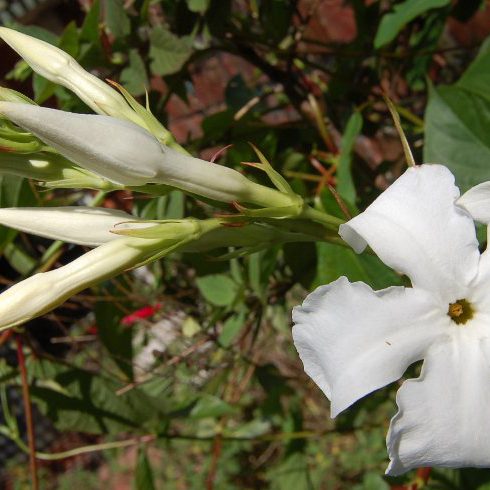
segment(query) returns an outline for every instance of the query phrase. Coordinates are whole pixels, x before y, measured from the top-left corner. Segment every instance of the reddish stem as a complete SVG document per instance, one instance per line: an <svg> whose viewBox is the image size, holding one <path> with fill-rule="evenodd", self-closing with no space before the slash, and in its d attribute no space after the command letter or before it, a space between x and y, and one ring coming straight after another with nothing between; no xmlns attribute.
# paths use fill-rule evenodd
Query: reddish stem
<svg viewBox="0 0 490 490"><path fill-rule="evenodd" d="M39 490L39 483L37 467L34 426L33 421L27 372L23 347L22 339L20 335L16 335L17 352L17 356L22 383L22 391L26 425L29 451L29 461L31 476L33 490Z"/></svg>
<svg viewBox="0 0 490 490"><path fill-rule="evenodd" d="M430 467L421 467L423 468L418 468L417 471L416 476L418 481L422 482L424 486L428 483L431 474L432 468Z"/></svg>

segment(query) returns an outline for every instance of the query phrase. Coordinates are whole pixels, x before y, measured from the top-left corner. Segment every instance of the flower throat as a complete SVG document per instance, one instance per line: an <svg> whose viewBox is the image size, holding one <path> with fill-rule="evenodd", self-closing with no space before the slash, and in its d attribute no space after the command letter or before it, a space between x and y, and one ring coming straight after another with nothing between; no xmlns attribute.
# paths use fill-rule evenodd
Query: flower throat
<svg viewBox="0 0 490 490"><path fill-rule="evenodd" d="M450 303L447 314L456 324L460 325L464 325L469 320L473 317L474 310L471 304L465 299L457 299L455 303Z"/></svg>

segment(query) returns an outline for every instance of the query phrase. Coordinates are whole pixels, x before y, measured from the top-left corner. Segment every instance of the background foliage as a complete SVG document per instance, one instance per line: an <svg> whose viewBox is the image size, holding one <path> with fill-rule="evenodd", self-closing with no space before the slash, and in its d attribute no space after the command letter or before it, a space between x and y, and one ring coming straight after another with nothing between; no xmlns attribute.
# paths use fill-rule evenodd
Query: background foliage
<svg viewBox="0 0 490 490"><path fill-rule="evenodd" d="M15 409L15 394L21 383L13 350L16 337L26 350L38 432L48 423L52 438L39 451L53 453L75 449L76 456L42 464L43 488L67 488L75 484L94 489L104 480L113 488L218 489L238 488L303 489L361 489L418 488L424 485L414 472L399 479L382 477L387 461L384 439L391 416L395 415L394 385L366 398L332 422L327 400L304 374L290 336L290 311L316 286L343 276L366 282L377 289L405 282L373 256L358 256L346 248L322 243L289 245L226 261L207 256L176 255L79 295L52 314L31 322L15 335L1 337L6 358L1 361L1 390L5 422L2 432L22 446L22 413ZM61 47L102 78L119 81L134 95L144 99L146 88L152 110L191 152L209 158L228 144L220 163L243 169L241 163L255 160L248 141L257 145L300 194L332 213L340 213L328 186L335 187L353 213L363 209L404 170L403 153L382 98L384 92L395 102L418 162L443 162L453 171L462 190L490 178L490 43L483 40L490 32L489 7L485 1L416 0L392 1L274 0L99 0L67 3L63 29L46 29L31 22L11 26ZM82 254L83 248L50 242L1 228L2 282L6 285L37 270L46 270ZM145 219L164 219L206 215L207 207L177 191L152 201L119 191L106 196L103 206L124 208ZM4 84L31 94L38 103L77 112L91 112L74 95L34 74L23 61L1 67L8 72ZM18 177L0 177L0 206L57 205L86 202L90 195L69 191L45 192ZM489 470L433 470L427 489L490 489ZM24 486L15 458L5 476L17 489ZM227 77L214 80L202 74L216 66L224 67ZM90 444L107 451L79 451ZM243 170L259 181L261 174ZM417 365L406 376L417 375Z"/></svg>

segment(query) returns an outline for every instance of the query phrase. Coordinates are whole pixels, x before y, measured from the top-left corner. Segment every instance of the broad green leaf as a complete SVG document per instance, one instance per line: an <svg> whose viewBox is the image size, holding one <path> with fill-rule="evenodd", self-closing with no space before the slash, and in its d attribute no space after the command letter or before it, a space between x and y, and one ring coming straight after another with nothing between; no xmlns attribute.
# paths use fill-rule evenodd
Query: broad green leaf
<svg viewBox="0 0 490 490"><path fill-rule="evenodd" d="M153 472L146 453L146 448L140 447L138 455L138 459L135 472L134 489L137 490L152 490L156 489L154 481Z"/></svg>
<svg viewBox="0 0 490 490"><path fill-rule="evenodd" d="M131 27L129 18L124 7L124 2L120 0L106 0L104 3L105 9L104 13L106 22L108 28L115 38L120 38L129 34Z"/></svg>
<svg viewBox="0 0 490 490"><path fill-rule="evenodd" d="M446 165L455 175L457 183L463 191L474 185L490 179L490 101L457 86L449 86L431 89L429 101L425 117L425 136L424 161L428 163L438 163Z"/></svg>
<svg viewBox="0 0 490 490"><path fill-rule="evenodd" d="M203 394L196 403L192 409L189 416L193 419L206 418L214 418L222 416L233 412L234 408L226 402L215 396L207 394Z"/></svg>
<svg viewBox="0 0 490 490"><path fill-rule="evenodd" d="M129 64L121 71L121 82L130 93L135 96L145 94L145 89L149 88L149 83L144 62L136 49L132 49L129 53Z"/></svg>
<svg viewBox="0 0 490 490"><path fill-rule="evenodd" d="M318 257L317 274L313 286L317 286L331 282L337 279L341 276L345 276L351 281L362 281L368 284L375 290L382 289L387 287L401 284L402 280L396 273L380 261L378 257L367 253L357 254L349 248L328 243L317 243L317 253Z"/></svg>
<svg viewBox="0 0 490 490"><path fill-rule="evenodd" d="M245 313L246 312L242 311L237 314L235 314L228 318L224 323L223 328L218 338L218 343L224 347L229 347L233 342L240 332L244 324L245 318Z"/></svg>
<svg viewBox="0 0 490 490"><path fill-rule="evenodd" d="M163 27L159 26L153 29L150 34L150 50L149 55L152 60L151 67L152 72L161 75L169 75L179 71L192 54L192 36L178 37Z"/></svg>
<svg viewBox="0 0 490 490"><path fill-rule="evenodd" d="M391 42L403 28L408 23L427 11L436 8L440 8L449 5L451 0L406 0L402 3L395 5L393 11L384 15L381 21L376 34L374 42L375 50Z"/></svg>
<svg viewBox="0 0 490 490"><path fill-rule="evenodd" d="M477 56L470 65L459 80L455 85L460 88L467 90L485 99L490 102L490 93L489 89L490 85L490 38L488 38L481 47Z"/></svg>
<svg viewBox="0 0 490 490"><path fill-rule="evenodd" d="M457 183L463 191L474 185L490 179L490 95L488 89L490 82L490 39L484 43L477 56L457 83L450 86L432 87L429 96L429 101L425 117L425 135L424 162L441 163L448 166L455 175Z"/></svg>
<svg viewBox="0 0 490 490"><path fill-rule="evenodd" d="M122 395L117 395L116 391L124 385L114 379L79 368L45 360L36 360L29 364L29 372L39 380L49 380L51 384L62 387L62 389L55 389L47 385L41 387L39 383L31 387L31 395L43 413L52 420L58 430L82 431L98 434L118 433L123 430L143 429L156 420L162 424L164 418L163 411L164 402L167 395L162 392L158 398L147 397L140 389L133 389Z"/></svg>
<svg viewBox="0 0 490 490"><path fill-rule="evenodd" d="M223 274L213 274L197 278L197 285L201 293L206 300L212 304L218 306L229 306L235 299L239 289L238 284L234 282L231 278Z"/></svg>
<svg viewBox="0 0 490 490"><path fill-rule="evenodd" d="M356 199L356 190L353 182L351 170L352 153L356 138L360 134L363 123L362 115L357 111L355 111L348 120L341 142L341 152L337 172L337 185L336 190L343 198L351 204L354 204Z"/></svg>

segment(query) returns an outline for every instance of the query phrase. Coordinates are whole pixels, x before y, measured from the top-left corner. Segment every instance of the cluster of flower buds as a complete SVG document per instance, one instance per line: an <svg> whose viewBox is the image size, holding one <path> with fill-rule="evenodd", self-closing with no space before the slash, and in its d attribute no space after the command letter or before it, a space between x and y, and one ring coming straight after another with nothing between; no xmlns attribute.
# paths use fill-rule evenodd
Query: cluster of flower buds
<svg viewBox="0 0 490 490"><path fill-rule="evenodd" d="M232 218L197 220L193 218L161 222L142 222L123 212L81 207L41 208L12 208L0 210L0 224L25 232L49 238L96 248L67 265L51 271L37 274L19 283L0 295L0 328L8 328L49 311L80 290L126 270L159 258L173 251L200 252L223 247L236 247L234 254L250 253L276 243L333 238L340 221L309 208L257 150L261 162L254 165L267 173L276 188L259 185L234 169L193 157L186 153L154 116L119 85L105 83L86 71L69 55L53 45L7 28L0 27L0 36L40 75L71 90L95 111L96 115L78 114L40 107L23 94L0 87L0 172L35 179L50 188L85 188L106 191L125 189L159 195L178 189L197 197L234 204L240 213Z"/></svg>

